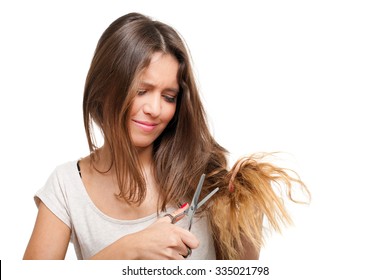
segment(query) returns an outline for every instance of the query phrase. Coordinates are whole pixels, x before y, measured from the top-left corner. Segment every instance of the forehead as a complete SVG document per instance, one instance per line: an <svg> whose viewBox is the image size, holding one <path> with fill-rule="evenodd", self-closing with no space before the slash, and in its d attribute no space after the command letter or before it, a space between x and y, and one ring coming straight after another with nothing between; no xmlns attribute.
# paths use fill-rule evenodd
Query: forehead
<svg viewBox="0 0 390 280"><path fill-rule="evenodd" d="M165 86L174 87L178 87L178 83L177 76L179 68L179 64L176 58L170 54L166 54L159 52L153 54L151 58L148 66L140 73L139 80L139 84L147 84L164 87Z"/></svg>

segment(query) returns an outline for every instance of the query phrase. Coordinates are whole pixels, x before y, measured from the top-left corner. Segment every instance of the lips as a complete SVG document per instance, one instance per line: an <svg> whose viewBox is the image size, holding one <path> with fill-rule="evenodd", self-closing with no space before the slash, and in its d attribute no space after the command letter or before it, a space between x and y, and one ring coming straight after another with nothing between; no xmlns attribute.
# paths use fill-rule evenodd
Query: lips
<svg viewBox="0 0 390 280"><path fill-rule="evenodd" d="M155 123L146 121L134 120L134 119L132 120L137 127L146 132L150 132L154 130L157 127L158 123Z"/></svg>

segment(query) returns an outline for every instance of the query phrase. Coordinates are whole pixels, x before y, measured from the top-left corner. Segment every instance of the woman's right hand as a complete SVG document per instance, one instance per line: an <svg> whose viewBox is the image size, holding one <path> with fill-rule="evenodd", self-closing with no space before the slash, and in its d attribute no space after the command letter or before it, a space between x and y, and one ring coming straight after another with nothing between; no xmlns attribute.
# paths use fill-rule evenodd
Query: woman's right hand
<svg viewBox="0 0 390 280"><path fill-rule="evenodd" d="M164 216L148 227L146 229L134 234L133 237L136 241L135 246L140 259L171 259L178 260L186 258L190 252L198 247L199 243L198 239L189 231L171 223L171 217L167 216ZM179 209L170 214L174 217L179 217L174 221L176 222L184 217L183 213L188 207L188 203L186 206Z"/></svg>
<svg viewBox="0 0 390 280"><path fill-rule="evenodd" d="M171 217L165 216L160 218L144 230L131 234L125 236L104 249L93 257L93 259L137 259L150 260L154 259L163 260L182 260L186 258L191 251L199 246L199 241L191 232L172 223ZM184 217L183 212L189 207L187 203L186 205L170 214L174 217L179 217L174 221L176 222Z"/></svg>

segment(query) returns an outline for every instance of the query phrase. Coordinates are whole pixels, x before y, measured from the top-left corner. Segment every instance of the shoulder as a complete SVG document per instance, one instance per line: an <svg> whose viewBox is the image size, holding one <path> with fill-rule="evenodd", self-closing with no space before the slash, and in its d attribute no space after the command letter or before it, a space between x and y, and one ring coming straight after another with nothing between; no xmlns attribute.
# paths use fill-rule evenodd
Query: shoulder
<svg viewBox="0 0 390 280"><path fill-rule="evenodd" d="M39 206L40 202L43 202L48 209L53 213L70 228L71 224L69 213L70 207L73 203L74 197L81 197L77 191L79 182L78 181L77 161L70 161L57 166L52 172L48 178L44 186L36 192L34 199L37 206Z"/></svg>
<svg viewBox="0 0 390 280"><path fill-rule="evenodd" d="M36 196L48 195L53 196L65 196L68 192L68 188L76 183L78 178L77 161L76 160L57 165L47 179L45 185L37 192Z"/></svg>
<svg viewBox="0 0 390 280"><path fill-rule="evenodd" d="M53 172L59 176L66 176L73 175L78 173L77 166L77 160L72 160L74 161L69 161L56 166Z"/></svg>
<svg viewBox="0 0 390 280"><path fill-rule="evenodd" d="M57 165L49 176L48 180L47 180L46 184L52 184L60 186L64 186L72 182L74 183L78 178L76 177L78 176L77 161L75 160L76 161L71 161Z"/></svg>

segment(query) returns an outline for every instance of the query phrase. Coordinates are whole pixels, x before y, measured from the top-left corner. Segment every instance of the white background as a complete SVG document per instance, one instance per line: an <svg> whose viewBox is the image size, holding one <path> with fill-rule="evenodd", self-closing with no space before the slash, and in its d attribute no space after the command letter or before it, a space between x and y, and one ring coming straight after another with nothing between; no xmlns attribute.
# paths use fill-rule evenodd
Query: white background
<svg viewBox="0 0 390 280"><path fill-rule="evenodd" d="M388 279L389 227L390 114L388 97L390 90L390 10L385 1L92 1L26 1L2 1L0 5L0 120L1 124L0 153L1 172L0 191L1 222L0 259L9 261L10 267L21 259L31 233L37 211L32 198L58 164L84 156L88 153L81 112L84 80L98 39L106 27L118 17L132 11L144 13L173 26L182 34L190 48L196 73L213 132L217 140L232 153L232 160L249 153L278 151L285 152L285 164L297 170L310 189L313 198L310 207L287 203L296 225L286 228L282 235L272 234L267 237L267 244L261 254L261 262L272 269L273 279L318 279L364 277L372 279Z"/></svg>

